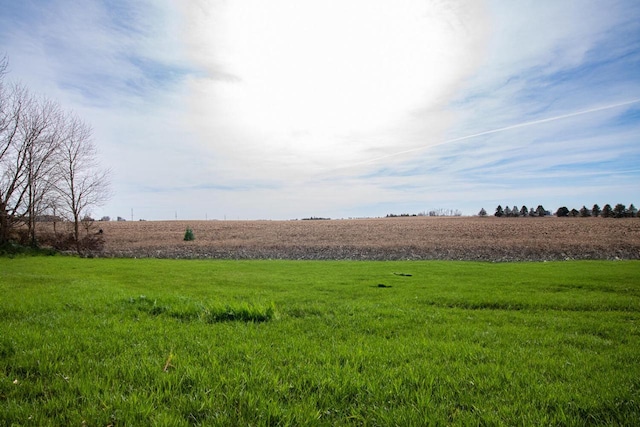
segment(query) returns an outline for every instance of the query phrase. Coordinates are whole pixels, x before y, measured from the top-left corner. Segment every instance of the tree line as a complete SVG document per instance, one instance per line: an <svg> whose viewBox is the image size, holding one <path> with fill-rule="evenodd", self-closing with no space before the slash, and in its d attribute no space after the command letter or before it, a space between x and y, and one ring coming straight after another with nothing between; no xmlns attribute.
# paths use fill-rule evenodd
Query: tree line
<svg viewBox="0 0 640 427"><path fill-rule="evenodd" d="M559 208L553 215L559 217L592 217L617 218L638 217L638 210L633 203L628 206L618 203L613 208L610 204L606 204L601 208L597 203L590 209L585 206L578 210L574 208L570 210L565 206ZM527 207L523 205L522 207L514 206L511 209L508 205L504 208L500 205L498 205L493 216L500 217L542 217L552 215L551 212L546 210L542 205L538 205L536 209ZM488 215L483 207L477 215L483 217Z"/></svg>
<svg viewBox="0 0 640 427"><path fill-rule="evenodd" d="M411 214L407 213L397 214L391 213L386 215L387 218L404 217L419 217L428 216L432 217L453 216L462 216L462 212L457 209L451 209L440 208L436 209L432 209L428 211L423 211L416 214Z"/></svg>
<svg viewBox="0 0 640 427"><path fill-rule="evenodd" d="M26 230L28 243L37 247L36 227L38 220L45 217L66 219L72 224L71 239L77 250L81 251L81 220L88 215L91 208L104 202L109 198L109 171L100 167L91 127L75 114L64 110L57 102L33 94L21 83L8 83L5 79L8 73L8 60L6 56L0 58L0 246L14 239L20 230Z"/></svg>

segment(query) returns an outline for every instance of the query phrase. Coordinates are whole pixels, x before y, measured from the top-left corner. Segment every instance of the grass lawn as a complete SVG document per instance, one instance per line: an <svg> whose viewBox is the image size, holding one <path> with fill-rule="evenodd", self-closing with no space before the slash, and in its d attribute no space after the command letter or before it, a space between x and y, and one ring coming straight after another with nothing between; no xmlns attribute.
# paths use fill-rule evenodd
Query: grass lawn
<svg viewBox="0 0 640 427"><path fill-rule="evenodd" d="M640 261L530 263L404 262L201 261L113 259L82 259L56 256L0 258L0 425L479 425L566 425L605 424L636 425L640 424Z"/></svg>

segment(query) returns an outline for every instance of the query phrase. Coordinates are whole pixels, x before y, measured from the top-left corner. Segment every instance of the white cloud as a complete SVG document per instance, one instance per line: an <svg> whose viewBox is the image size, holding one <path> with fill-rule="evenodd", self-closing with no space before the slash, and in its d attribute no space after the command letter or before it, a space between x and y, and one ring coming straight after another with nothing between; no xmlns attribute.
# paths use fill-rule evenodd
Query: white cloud
<svg viewBox="0 0 640 427"><path fill-rule="evenodd" d="M186 12L193 17L189 35L193 48L192 57L212 71L212 75L192 81L194 124L214 153L236 161L246 161L251 170L269 174L272 167L277 167L281 174L291 170L293 176L310 169L316 170L360 160L372 155L372 151L384 152L410 146L414 141L399 136L399 132L408 134L417 114L427 109L433 114L444 106L461 81L471 73L480 55L485 26L482 21L483 9L480 3L456 1L427 3L420 1L404 2L402 6L388 1L342 1L301 3L293 0L280 0L275 2L216 3L203 11L202 4L194 5ZM436 137L444 128L446 113L437 113L443 122L429 130ZM240 143L229 146L226 139L241 134ZM265 158L275 161L265 170L259 167Z"/></svg>

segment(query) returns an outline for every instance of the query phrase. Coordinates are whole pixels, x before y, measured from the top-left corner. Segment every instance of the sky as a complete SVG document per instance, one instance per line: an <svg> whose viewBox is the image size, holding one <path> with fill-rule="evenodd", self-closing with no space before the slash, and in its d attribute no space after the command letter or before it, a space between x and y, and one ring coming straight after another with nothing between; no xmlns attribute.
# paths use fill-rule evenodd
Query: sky
<svg viewBox="0 0 640 427"><path fill-rule="evenodd" d="M633 0L133 0L0 0L0 53L9 59L8 81L19 81L34 93L53 99L91 124L102 167L110 169L113 196L105 205L92 208L92 215L131 220L351 218L456 209L465 215L476 215L482 207L491 215L498 206L543 206L548 210L620 203L640 205L640 2Z"/></svg>

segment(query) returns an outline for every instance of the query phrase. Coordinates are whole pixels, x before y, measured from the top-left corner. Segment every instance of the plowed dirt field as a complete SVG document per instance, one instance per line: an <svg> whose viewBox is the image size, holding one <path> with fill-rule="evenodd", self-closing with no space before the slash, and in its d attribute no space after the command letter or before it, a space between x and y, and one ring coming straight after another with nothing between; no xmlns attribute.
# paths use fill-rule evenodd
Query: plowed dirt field
<svg viewBox="0 0 640 427"><path fill-rule="evenodd" d="M98 256L129 257L258 259L413 260L429 259L448 260L483 260L490 261L592 259L640 259L640 218L617 219L583 218L410 217L398 218L343 220L259 221L164 221L95 223L95 228L103 229L104 249ZM182 239L188 226L194 231L195 241L186 242Z"/></svg>

